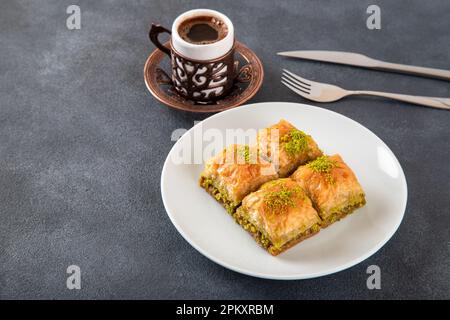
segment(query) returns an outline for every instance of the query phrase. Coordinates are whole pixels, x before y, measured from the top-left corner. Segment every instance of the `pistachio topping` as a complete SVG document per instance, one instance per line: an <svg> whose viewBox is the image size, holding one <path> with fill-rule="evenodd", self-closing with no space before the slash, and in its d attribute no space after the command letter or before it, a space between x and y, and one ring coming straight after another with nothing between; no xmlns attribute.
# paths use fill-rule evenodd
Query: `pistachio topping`
<svg viewBox="0 0 450 320"><path fill-rule="evenodd" d="M281 184L281 189L276 191L268 192L264 197L264 202L268 208L272 211L278 212L289 207L294 207L295 205L293 198L302 192L299 186L291 189L285 188L287 187Z"/></svg>
<svg viewBox="0 0 450 320"><path fill-rule="evenodd" d="M243 145L245 146L238 146L237 148L238 162L243 160L246 163L250 163L250 147L247 145Z"/></svg>
<svg viewBox="0 0 450 320"><path fill-rule="evenodd" d="M299 153L308 149L308 135L301 131L296 129L293 130L286 134L281 138L281 142L284 143L284 147L288 154L293 155L295 155Z"/></svg>
<svg viewBox="0 0 450 320"><path fill-rule="evenodd" d="M334 180L331 174L331 170L336 167L337 167L337 162L331 159L327 156L321 156L307 164L307 167L311 169L316 172L324 174L326 178L329 183L333 183L335 181Z"/></svg>

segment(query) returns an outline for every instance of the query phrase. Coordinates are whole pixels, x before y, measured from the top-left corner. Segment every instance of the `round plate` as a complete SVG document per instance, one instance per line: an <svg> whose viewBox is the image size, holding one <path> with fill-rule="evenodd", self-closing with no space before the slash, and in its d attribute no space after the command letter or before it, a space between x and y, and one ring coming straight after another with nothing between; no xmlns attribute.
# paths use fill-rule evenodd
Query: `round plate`
<svg viewBox="0 0 450 320"><path fill-rule="evenodd" d="M340 114L320 108L302 104L275 102L245 105L210 117L193 127L180 138L169 153L163 168L161 180L161 191L164 204L170 219L180 233L191 245L208 258L225 267L252 276L274 279L302 279L322 276L346 269L366 259L382 247L393 235L401 223L407 203L407 185L403 171L396 157L384 142L364 126ZM211 147L211 142L206 139L202 143L202 133L209 129L215 129L215 137L219 133L225 134L225 129L256 129L268 127L282 119L286 119L298 128L312 135L325 154L339 153L349 166L353 169L366 193L367 204L353 214L334 224L276 257L272 256L257 245L249 234L240 228L220 205L198 185L198 179L203 167L202 161L198 161L205 149ZM198 164L180 164L173 161L182 155L181 150L189 150ZM216 143L223 144L222 140Z"/></svg>
<svg viewBox="0 0 450 320"><path fill-rule="evenodd" d="M262 85L264 74L262 64L254 52L240 42L236 41L235 48L235 57L240 66L235 86L228 95L214 103L208 104L198 104L179 95L172 87L170 76L170 68L168 56L158 49L154 50L147 59L144 68L144 78L147 88L156 99L170 107L190 112L207 113L217 112L236 107L244 103L254 96ZM170 42L166 42L166 47Z"/></svg>

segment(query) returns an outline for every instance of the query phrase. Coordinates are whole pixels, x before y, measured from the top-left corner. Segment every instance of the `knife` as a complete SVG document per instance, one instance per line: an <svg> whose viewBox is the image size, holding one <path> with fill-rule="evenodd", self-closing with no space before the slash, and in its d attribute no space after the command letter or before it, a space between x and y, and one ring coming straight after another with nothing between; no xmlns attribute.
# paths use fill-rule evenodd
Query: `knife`
<svg viewBox="0 0 450 320"><path fill-rule="evenodd" d="M302 51L295 51L277 52L278 55L296 58L326 62L348 65L373 69L418 75L421 76L429 77L446 80L450 80L450 71L447 70L423 67L392 63L374 59L362 54L348 52L304 50Z"/></svg>

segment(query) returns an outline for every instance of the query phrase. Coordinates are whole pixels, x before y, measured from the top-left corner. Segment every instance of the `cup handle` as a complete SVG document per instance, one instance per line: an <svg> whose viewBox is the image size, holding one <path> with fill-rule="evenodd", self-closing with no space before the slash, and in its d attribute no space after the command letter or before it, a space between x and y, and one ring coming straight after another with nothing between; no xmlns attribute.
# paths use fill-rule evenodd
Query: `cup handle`
<svg viewBox="0 0 450 320"><path fill-rule="evenodd" d="M172 54L171 53L170 49L159 42L158 37L159 34L165 32L171 35L171 31L158 24L154 24L152 23L149 33L149 37L152 43L159 49L163 52L170 56Z"/></svg>

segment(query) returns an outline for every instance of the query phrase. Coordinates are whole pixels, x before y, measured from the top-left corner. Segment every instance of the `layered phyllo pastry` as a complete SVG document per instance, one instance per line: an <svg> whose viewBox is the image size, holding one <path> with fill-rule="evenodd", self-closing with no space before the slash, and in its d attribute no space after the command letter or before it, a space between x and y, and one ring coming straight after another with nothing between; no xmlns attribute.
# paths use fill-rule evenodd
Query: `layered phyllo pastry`
<svg viewBox="0 0 450 320"><path fill-rule="evenodd" d="M257 145L259 152L268 158L276 166L278 174L281 178L290 175L297 167L322 155L321 151L311 136L298 129L286 120L281 120L277 124L259 131L257 137Z"/></svg>
<svg viewBox="0 0 450 320"><path fill-rule="evenodd" d="M305 191L312 201L322 220L322 227L326 227L332 223L339 220L352 212L356 209L365 205L365 194L354 173L345 163L339 154L331 156L322 156L297 169L291 177L298 182Z"/></svg>
<svg viewBox="0 0 450 320"><path fill-rule="evenodd" d="M268 182L261 186L259 190L250 194L244 198L241 205L233 215L234 219L246 230L252 235L256 242L273 255L277 255L305 239L319 232L320 228L320 218L311 201L298 182L288 178Z"/></svg>
<svg viewBox="0 0 450 320"><path fill-rule="evenodd" d="M241 145L233 144L222 151L217 155L206 162L204 170L201 175L199 182L201 186L226 208L229 213L233 213L244 197L250 193L257 190L261 185L268 181L276 179L278 176L274 166L271 162L259 156L256 149L245 145Z"/></svg>

